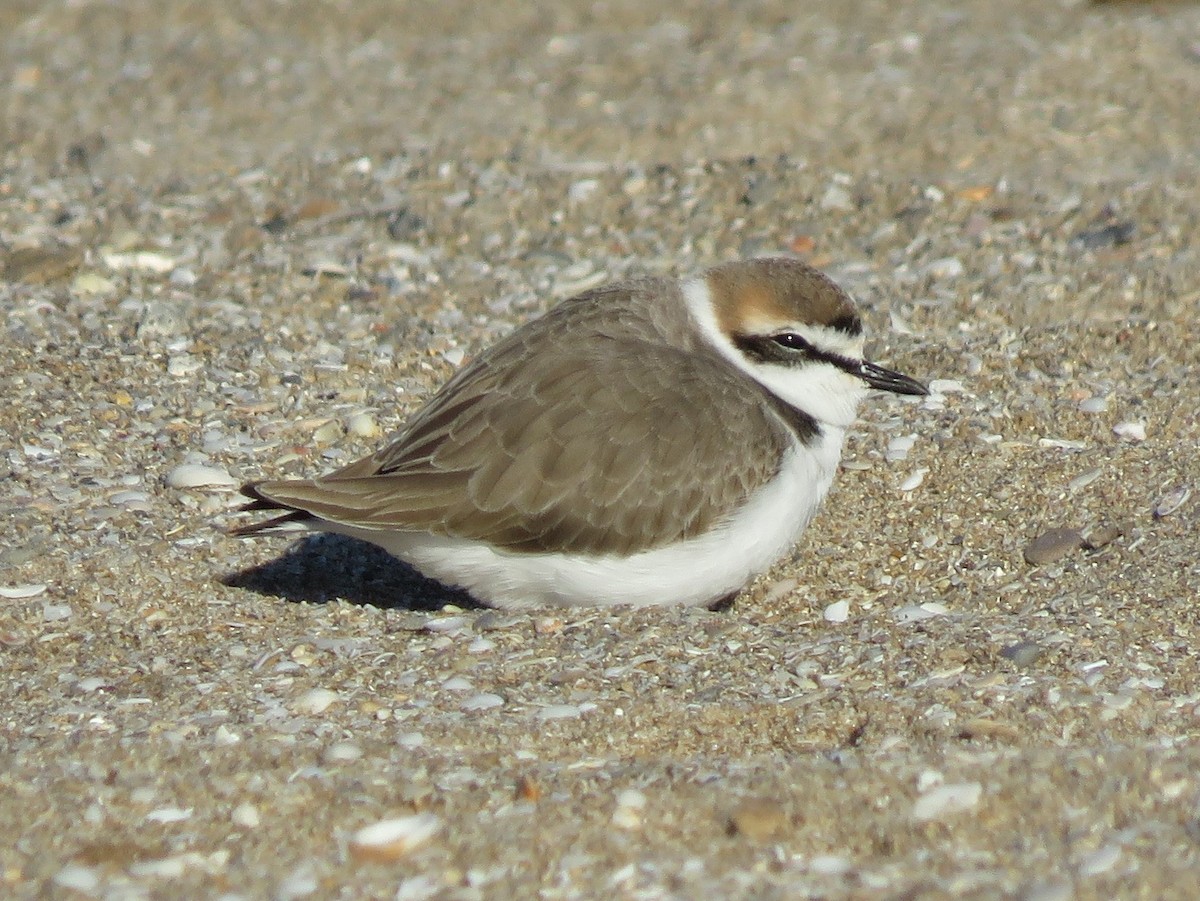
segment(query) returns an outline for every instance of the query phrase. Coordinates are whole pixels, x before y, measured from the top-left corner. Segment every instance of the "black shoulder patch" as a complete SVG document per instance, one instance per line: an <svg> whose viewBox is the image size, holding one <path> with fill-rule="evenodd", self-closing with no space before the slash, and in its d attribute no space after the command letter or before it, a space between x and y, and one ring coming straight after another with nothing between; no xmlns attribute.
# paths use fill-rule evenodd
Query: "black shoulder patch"
<svg viewBox="0 0 1200 901"><path fill-rule="evenodd" d="M846 314L836 318L829 324L831 328L841 331L852 336L857 336L862 334L863 330L862 322L859 316L855 314Z"/></svg>
<svg viewBox="0 0 1200 901"><path fill-rule="evenodd" d="M815 418L805 411L789 404L764 386L759 385L771 408L793 433L801 444L808 446L813 445L822 433L821 427Z"/></svg>

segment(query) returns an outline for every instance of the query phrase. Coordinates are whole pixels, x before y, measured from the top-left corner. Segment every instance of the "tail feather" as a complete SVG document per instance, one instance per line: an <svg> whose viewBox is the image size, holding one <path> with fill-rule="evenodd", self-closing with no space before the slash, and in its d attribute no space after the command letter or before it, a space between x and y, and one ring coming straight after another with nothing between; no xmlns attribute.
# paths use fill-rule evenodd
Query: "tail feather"
<svg viewBox="0 0 1200 901"><path fill-rule="evenodd" d="M230 527L227 533L232 536L241 537L287 532L307 531L306 524L314 518L308 512L279 503L264 496L258 489L258 483L247 483L240 488L241 493L252 500L239 508L239 512L286 511L279 515L263 521Z"/></svg>
<svg viewBox="0 0 1200 901"><path fill-rule="evenodd" d="M289 533L309 530L306 524L312 520L312 516L303 511L293 511L264 521L231 527L227 530L229 535L237 537L283 533Z"/></svg>
<svg viewBox="0 0 1200 901"><path fill-rule="evenodd" d="M280 509L280 505L276 502L271 500L262 493L260 489L261 482L249 482L242 485L239 489L240 493L246 497L251 499L251 503L246 504L242 509L243 512L265 509Z"/></svg>

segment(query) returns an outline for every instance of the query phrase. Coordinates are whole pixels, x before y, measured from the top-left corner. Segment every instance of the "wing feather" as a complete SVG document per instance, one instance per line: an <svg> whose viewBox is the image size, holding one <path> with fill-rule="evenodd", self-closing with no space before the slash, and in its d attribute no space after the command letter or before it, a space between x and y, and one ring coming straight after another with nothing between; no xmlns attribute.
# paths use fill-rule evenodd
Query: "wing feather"
<svg viewBox="0 0 1200 901"><path fill-rule="evenodd" d="M248 490L269 504L367 530L419 530L486 542L518 553L552 548L580 554L626 554L701 534L732 512L739 500L774 475L780 454L792 439L754 382L704 352L638 340L631 329L613 334L581 330L555 311L504 341L460 371L382 451L319 479L259 483ZM746 438L760 434L768 446L746 453ZM512 365L527 358L536 344L537 365Z"/></svg>

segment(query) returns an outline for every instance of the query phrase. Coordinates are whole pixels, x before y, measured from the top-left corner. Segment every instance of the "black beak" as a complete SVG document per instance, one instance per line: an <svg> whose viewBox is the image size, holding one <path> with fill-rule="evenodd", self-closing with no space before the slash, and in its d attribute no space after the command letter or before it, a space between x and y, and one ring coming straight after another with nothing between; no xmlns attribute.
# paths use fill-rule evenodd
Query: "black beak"
<svg viewBox="0 0 1200 901"><path fill-rule="evenodd" d="M866 361L862 361L849 370L850 374L859 377L871 387L876 389L904 395L926 395L930 392L926 386L912 378L895 371L887 369Z"/></svg>

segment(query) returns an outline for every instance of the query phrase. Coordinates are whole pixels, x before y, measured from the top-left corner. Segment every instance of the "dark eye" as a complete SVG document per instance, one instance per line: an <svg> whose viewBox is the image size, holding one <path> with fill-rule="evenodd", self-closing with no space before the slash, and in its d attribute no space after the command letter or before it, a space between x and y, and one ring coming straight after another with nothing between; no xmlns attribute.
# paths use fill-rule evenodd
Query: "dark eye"
<svg viewBox="0 0 1200 901"><path fill-rule="evenodd" d="M789 332L772 335L772 340L779 345L792 350L805 351L810 351L812 348L809 342L798 334Z"/></svg>

